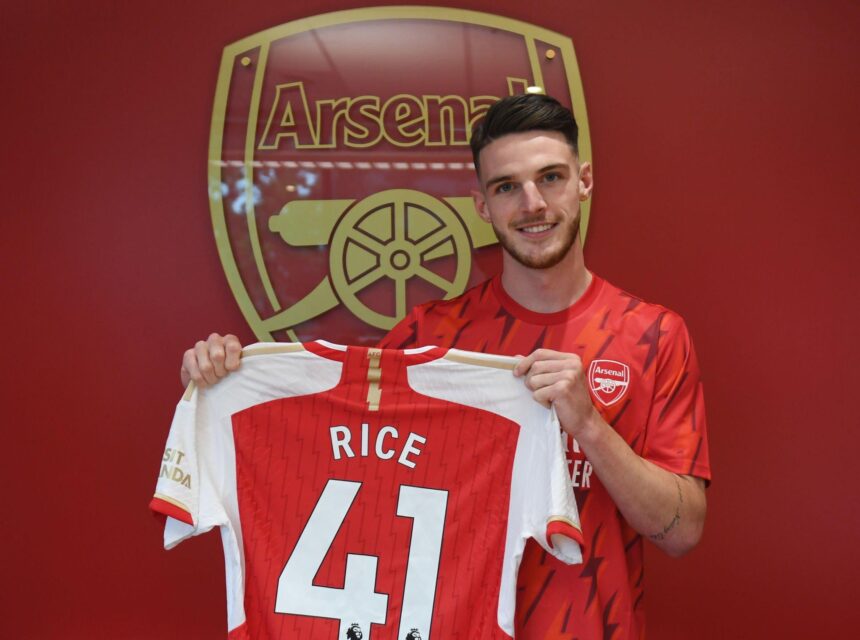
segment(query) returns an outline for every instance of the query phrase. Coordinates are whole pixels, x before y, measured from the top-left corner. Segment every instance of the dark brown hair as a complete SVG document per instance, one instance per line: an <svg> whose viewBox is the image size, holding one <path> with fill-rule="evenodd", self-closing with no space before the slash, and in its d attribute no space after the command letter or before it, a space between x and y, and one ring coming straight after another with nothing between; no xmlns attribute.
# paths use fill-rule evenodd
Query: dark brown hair
<svg viewBox="0 0 860 640"><path fill-rule="evenodd" d="M479 171L479 155L481 150L495 140L507 134L534 131L553 131L562 133L575 153L578 154L578 127L571 111L552 97L540 94L522 94L503 98L492 105L473 131L470 142L475 168Z"/></svg>

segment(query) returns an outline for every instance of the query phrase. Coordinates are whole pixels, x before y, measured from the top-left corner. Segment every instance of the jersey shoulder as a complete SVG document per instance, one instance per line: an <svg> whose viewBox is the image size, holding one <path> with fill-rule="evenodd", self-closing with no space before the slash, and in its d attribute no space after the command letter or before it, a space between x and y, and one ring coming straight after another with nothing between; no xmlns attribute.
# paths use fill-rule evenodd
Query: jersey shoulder
<svg viewBox="0 0 860 640"><path fill-rule="evenodd" d="M604 279L598 303L595 307L595 312L601 314L601 322L605 328L619 332L636 328L644 330L654 325L658 325L662 333L671 332L686 332L686 326L682 317L676 312L661 304L650 302L619 287L609 282Z"/></svg>

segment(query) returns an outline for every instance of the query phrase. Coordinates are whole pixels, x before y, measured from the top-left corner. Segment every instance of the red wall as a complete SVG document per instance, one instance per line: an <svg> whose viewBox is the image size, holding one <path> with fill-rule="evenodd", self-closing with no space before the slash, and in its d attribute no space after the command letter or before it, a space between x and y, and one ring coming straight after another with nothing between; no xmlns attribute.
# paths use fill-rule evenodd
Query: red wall
<svg viewBox="0 0 860 640"><path fill-rule="evenodd" d="M567 3L463 0L458 6L506 15L567 34L574 40L586 94L594 153L596 187L586 254L591 268L626 288L682 312L693 332L705 376L715 480L709 492L709 521L702 545L681 561L650 553L647 603L652 638L844 638L860 621L853 599L860 590L860 517L854 462L859 413L848 401L858 390L858 205L857 150L860 146L860 6L852 0L816 2L768 0L709 3L575 0ZM212 236L206 190L206 158L213 93L223 45L273 25L355 4L349 1L277 2L71 3L47 0L2 8L3 209L0 220L2 250L4 459L3 592L0 602L0 636L12 638L222 638L225 634L223 570L218 535L210 534L168 553L161 550L159 526L146 509L179 386L178 371L181 350L213 329L253 339L227 287Z"/></svg>

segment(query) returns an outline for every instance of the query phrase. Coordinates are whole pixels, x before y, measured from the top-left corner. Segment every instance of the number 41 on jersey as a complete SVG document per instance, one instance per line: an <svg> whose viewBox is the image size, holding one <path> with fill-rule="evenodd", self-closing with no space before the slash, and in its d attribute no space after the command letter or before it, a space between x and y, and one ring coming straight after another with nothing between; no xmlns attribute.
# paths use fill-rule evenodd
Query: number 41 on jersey
<svg viewBox="0 0 860 640"><path fill-rule="evenodd" d="M340 620L338 638L370 639L371 624L387 624L388 595L376 592L377 556L347 554L343 589L313 585L313 581L321 566L363 483L332 479L328 481L292 553L279 577L275 608L279 613L326 618ZM397 637L429 640L448 496L448 491L404 485L399 488L396 516L413 519L412 532L407 564L402 610Z"/></svg>

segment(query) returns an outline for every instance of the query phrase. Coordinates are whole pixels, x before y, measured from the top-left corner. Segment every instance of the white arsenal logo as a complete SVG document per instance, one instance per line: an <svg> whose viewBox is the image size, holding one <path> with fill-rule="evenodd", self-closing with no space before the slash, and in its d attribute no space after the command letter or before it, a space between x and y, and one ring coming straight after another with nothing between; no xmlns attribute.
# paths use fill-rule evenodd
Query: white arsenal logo
<svg viewBox="0 0 860 640"><path fill-rule="evenodd" d="M589 368L588 379L592 395L603 404L609 406L619 401L626 394L630 377L628 365L616 361L600 359L592 361Z"/></svg>

